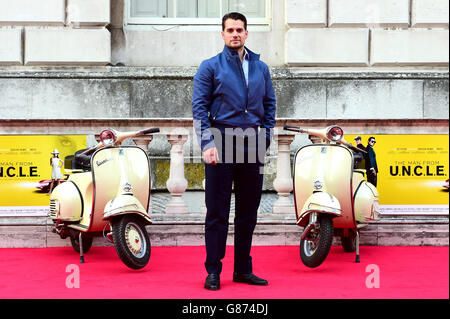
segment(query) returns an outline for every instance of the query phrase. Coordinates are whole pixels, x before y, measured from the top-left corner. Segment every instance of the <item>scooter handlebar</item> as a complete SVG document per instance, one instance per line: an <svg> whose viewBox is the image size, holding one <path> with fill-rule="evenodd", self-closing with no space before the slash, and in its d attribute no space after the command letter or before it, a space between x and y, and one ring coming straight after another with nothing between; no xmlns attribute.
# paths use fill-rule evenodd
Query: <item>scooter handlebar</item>
<svg viewBox="0 0 450 319"><path fill-rule="evenodd" d="M144 131L143 129L142 134L149 134L156 133L160 132L160 129L158 128L150 128L145 130Z"/></svg>
<svg viewBox="0 0 450 319"><path fill-rule="evenodd" d="M304 132L304 130L299 127L293 126L284 126L283 129L289 131L300 132Z"/></svg>
<svg viewBox="0 0 450 319"><path fill-rule="evenodd" d="M365 154L367 154L367 152L366 151L361 149L357 147L356 147L350 143L349 143L344 140L343 139L342 144L343 144L349 148L355 151Z"/></svg>

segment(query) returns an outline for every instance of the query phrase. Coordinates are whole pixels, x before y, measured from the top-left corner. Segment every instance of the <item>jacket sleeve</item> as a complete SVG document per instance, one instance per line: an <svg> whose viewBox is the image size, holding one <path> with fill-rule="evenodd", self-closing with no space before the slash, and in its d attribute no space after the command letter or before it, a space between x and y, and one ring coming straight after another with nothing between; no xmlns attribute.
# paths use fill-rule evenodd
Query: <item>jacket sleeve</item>
<svg viewBox="0 0 450 319"><path fill-rule="evenodd" d="M275 117L276 115L276 98L271 78L269 70L267 66L268 65L264 65L265 87L265 95L263 99L264 113L264 121L262 126L266 129L266 141L268 142L267 147L269 146L271 139L271 130L275 127L276 123Z"/></svg>
<svg viewBox="0 0 450 319"><path fill-rule="evenodd" d="M211 133L210 128L209 112L212 101L213 83L214 72L207 61L203 61L194 77L192 105L193 119L194 128L200 145L203 152L204 151L215 146L213 136Z"/></svg>

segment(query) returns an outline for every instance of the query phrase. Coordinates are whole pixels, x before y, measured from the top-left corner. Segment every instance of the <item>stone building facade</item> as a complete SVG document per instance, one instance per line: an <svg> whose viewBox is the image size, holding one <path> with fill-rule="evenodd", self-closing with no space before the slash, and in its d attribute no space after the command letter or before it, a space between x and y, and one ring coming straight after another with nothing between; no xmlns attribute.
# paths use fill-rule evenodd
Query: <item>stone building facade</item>
<svg viewBox="0 0 450 319"><path fill-rule="evenodd" d="M153 158L170 160L172 146L168 137L174 128L184 127L190 132L184 147L186 163L196 156L190 129L192 86L192 78L200 62L222 50L220 18L227 10L243 11L249 18L249 37L247 43L269 65L278 99L277 114L279 127L288 122L312 126L341 122L350 134L448 134L449 90L448 74L449 56L449 5L447 0L233 0L226 1L181 0L0 0L0 134L96 134L101 124L114 123L120 127L134 127L147 124L163 125L162 135L154 137L149 153ZM272 181L276 177L277 139L268 159L274 173L265 183L266 191L274 191ZM292 153L300 146L308 142L305 138L297 137L285 143ZM186 218L174 216L173 222L190 220L195 223L201 220L197 211ZM288 216L276 217L269 214L266 220L281 222ZM198 181L187 190L200 190L202 184ZM166 191L165 181L160 181L159 190Z"/></svg>

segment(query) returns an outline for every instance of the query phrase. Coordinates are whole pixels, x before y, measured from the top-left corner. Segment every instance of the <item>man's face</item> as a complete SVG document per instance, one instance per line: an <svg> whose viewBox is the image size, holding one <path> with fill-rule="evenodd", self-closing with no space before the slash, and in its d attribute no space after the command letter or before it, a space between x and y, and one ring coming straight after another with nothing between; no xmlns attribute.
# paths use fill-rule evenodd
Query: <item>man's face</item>
<svg viewBox="0 0 450 319"><path fill-rule="evenodd" d="M360 139L356 139L358 140L355 140L357 145L361 144L361 140Z"/></svg>
<svg viewBox="0 0 450 319"><path fill-rule="evenodd" d="M221 34L226 46L232 49L237 50L243 47L248 36L248 32L244 26L244 22L240 20L227 19L225 22L225 27Z"/></svg>
<svg viewBox="0 0 450 319"><path fill-rule="evenodd" d="M374 146L376 142L375 139L370 139L369 141L369 145L371 145L373 147Z"/></svg>

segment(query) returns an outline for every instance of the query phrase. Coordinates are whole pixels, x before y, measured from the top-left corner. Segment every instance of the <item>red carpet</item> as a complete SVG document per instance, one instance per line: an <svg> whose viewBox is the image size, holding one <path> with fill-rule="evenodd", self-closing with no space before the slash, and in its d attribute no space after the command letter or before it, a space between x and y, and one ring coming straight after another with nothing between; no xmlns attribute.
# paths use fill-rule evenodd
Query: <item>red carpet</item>
<svg viewBox="0 0 450 319"><path fill-rule="evenodd" d="M366 246L360 248L361 264L354 263L354 253L344 253L341 247L333 247L326 261L316 269L310 269L303 265L299 258L299 249L295 246L254 246L252 250L255 274L267 279L270 285L266 287L256 287L232 282L233 248L228 246L221 279L222 290L216 291L206 291L203 286L206 275L203 265L205 254L205 247L152 247L152 255L149 263L143 270L136 271L129 269L119 260L113 247L94 247L85 255L86 264L79 264L79 257L71 247L59 248L33 248L0 249L0 299L34 298L47 299L109 298L138 299L144 298L173 299L259 299L348 298L367 299L390 298L449 299L449 247L388 247ZM71 264L79 265L80 277L80 288L66 288L66 278L74 274L72 270L66 271L66 267ZM372 264L379 268L379 288L367 288L366 281L369 275L369 283L376 283L371 279L374 275L373 268L365 269Z"/></svg>

